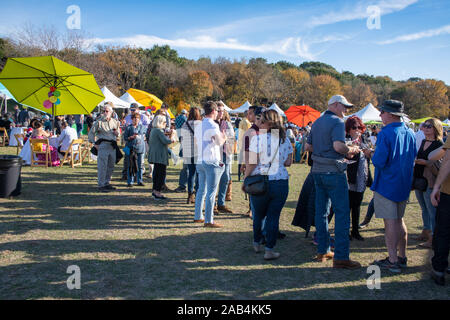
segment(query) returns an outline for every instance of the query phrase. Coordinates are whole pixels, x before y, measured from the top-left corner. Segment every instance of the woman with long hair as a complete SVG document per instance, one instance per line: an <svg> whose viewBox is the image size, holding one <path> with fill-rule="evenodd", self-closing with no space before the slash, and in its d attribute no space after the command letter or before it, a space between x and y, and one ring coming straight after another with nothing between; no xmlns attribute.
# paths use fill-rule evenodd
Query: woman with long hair
<svg viewBox="0 0 450 320"><path fill-rule="evenodd" d="M187 165L188 173L187 185L188 193L187 204L195 203L195 199L194 186L196 174L197 148L194 135L195 131L195 127L201 122L201 113L199 108L195 107L191 107L187 119L181 128L181 142L183 153L183 163Z"/></svg>
<svg viewBox="0 0 450 320"><path fill-rule="evenodd" d="M262 195L250 195L250 200L252 208L253 220L253 247L256 253L262 252L262 246L263 232L262 228L263 220L265 219L264 227L265 241L266 239L264 259L271 260L279 258L280 253L274 251L279 230L279 221L280 215L286 201L289 191L289 175L286 168L292 164L292 156L293 150L292 145L287 137L281 118L275 110L269 110L262 113L260 128L260 134L253 137L250 143L249 152L249 162L245 168L245 178L254 175L268 175L268 189L266 193Z"/></svg>
<svg viewBox="0 0 450 320"><path fill-rule="evenodd" d="M415 194L422 211L423 229L421 235L415 239L426 242L419 245L420 247L431 248L432 244L432 237L435 225L436 209L432 204L430 198L436 177L432 172L435 161L428 160L428 155L433 151L443 146L442 138L443 136L443 127L441 121L435 118L429 119L421 126L426 139L423 139L417 154L414 169L414 180L420 180L426 182L421 189L416 185L415 190Z"/></svg>

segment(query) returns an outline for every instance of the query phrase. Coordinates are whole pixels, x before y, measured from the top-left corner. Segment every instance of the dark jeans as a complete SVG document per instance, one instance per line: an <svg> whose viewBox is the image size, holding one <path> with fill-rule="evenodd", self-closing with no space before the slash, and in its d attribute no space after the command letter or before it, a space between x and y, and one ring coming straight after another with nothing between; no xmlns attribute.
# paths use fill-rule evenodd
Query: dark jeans
<svg viewBox="0 0 450 320"><path fill-rule="evenodd" d="M450 195L444 193L440 193L440 201L436 211L436 219L435 230L433 236L433 247L434 255L432 259L432 265L434 270L438 272L446 272L448 265L448 260L450 244Z"/></svg>
<svg viewBox="0 0 450 320"><path fill-rule="evenodd" d="M263 221L265 217L264 233L266 240L266 249L270 250L274 248L276 242L279 229L279 218L289 193L289 180L274 180L268 182L268 191L265 195L255 196L250 196L250 200L252 209L253 221L253 227L254 243L260 243L263 235L262 226Z"/></svg>
<svg viewBox="0 0 450 320"><path fill-rule="evenodd" d="M188 188L187 188L189 193L193 193L194 189L194 182L195 184L195 190L199 189L198 188L198 176L196 170L196 165L194 164L188 164L187 167L188 173L187 184Z"/></svg>
<svg viewBox="0 0 450 320"><path fill-rule="evenodd" d="M167 166L163 164L156 163L154 164L153 177L153 190L160 192L161 191L165 181L166 175L166 170Z"/></svg>
<svg viewBox="0 0 450 320"><path fill-rule="evenodd" d="M364 220L367 220L365 221L370 222L373 216L375 211L374 208L374 199L373 196L368 206L367 212Z"/></svg>
<svg viewBox="0 0 450 320"><path fill-rule="evenodd" d="M76 123L78 124L76 124L77 130L76 128L78 137L79 139L81 136L81 135L83 128L83 124Z"/></svg>
<svg viewBox="0 0 450 320"><path fill-rule="evenodd" d="M364 192L358 192L350 191L349 189L349 204L351 212L352 228L352 232L358 232L360 215L360 209L364 194Z"/></svg>

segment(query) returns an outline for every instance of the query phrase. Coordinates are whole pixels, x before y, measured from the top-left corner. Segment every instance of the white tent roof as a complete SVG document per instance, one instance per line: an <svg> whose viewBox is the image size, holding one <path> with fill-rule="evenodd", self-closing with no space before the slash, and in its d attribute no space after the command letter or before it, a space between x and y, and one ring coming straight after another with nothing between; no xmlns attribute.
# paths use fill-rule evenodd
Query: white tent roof
<svg viewBox="0 0 450 320"><path fill-rule="evenodd" d="M136 103L139 107L143 107L143 105L135 100L127 91L125 94L120 97L120 99L129 103L129 104L134 103Z"/></svg>
<svg viewBox="0 0 450 320"><path fill-rule="evenodd" d="M380 116L380 111L374 107L370 102L368 105L361 110L353 114L348 116L348 117L353 116L358 116L363 122L363 123L371 121L375 121L382 122L382 120Z"/></svg>
<svg viewBox="0 0 450 320"><path fill-rule="evenodd" d="M282 109L275 103L274 103L267 109L271 110L275 110L280 116L285 117L286 117L286 116Z"/></svg>
<svg viewBox="0 0 450 320"><path fill-rule="evenodd" d="M447 119L442 122L450 125L450 119Z"/></svg>
<svg viewBox="0 0 450 320"><path fill-rule="evenodd" d="M220 102L222 102L224 106L224 109L229 113L234 109L229 108L221 99Z"/></svg>
<svg viewBox="0 0 450 320"><path fill-rule="evenodd" d="M105 86L101 90L105 97L105 101L104 99L99 105L102 105L108 102L112 102L116 108L130 108L130 103L123 100L117 97Z"/></svg>
<svg viewBox="0 0 450 320"><path fill-rule="evenodd" d="M380 116L380 111L376 108L370 103L366 106L366 107L359 111L351 115L345 117L345 120L346 119L351 116L358 116L363 122L364 123L371 121L375 121L382 122L382 120ZM402 118L401 116L401 121L404 122L408 123L411 121L407 116L403 116Z"/></svg>
<svg viewBox="0 0 450 320"><path fill-rule="evenodd" d="M245 113L243 112L248 111L251 106L251 105L247 100L243 105L238 108L237 108L229 112L235 114L240 113Z"/></svg>

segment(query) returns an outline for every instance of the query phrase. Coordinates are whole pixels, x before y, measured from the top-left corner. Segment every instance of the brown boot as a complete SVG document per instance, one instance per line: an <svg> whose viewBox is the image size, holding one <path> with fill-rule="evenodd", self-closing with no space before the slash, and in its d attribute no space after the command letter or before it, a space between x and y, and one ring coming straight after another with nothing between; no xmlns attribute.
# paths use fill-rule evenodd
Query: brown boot
<svg viewBox="0 0 450 320"><path fill-rule="evenodd" d="M187 204L193 203L194 205L195 203L195 193L189 193L188 196L187 200Z"/></svg>
<svg viewBox="0 0 450 320"><path fill-rule="evenodd" d="M353 269L357 269L361 267L361 265L359 262L355 261L353 261L349 259L350 260L333 260L333 268Z"/></svg>
<svg viewBox="0 0 450 320"><path fill-rule="evenodd" d="M415 238L415 240L420 241L426 241L430 238L431 232L431 230L422 230L422 232L419 236Z"/></svg>
<svg viewBox="0 0 450 320"><path fill-rule="evenodd" d="M233 211L225 206L218 206L217 209L220 213L233 213Z"/></svg>
<svg viewBox="0 0 450 320"><path fill-rule="evenodd" d="M228 185L228 189L227 189L225 201L231 201L232 199L231 194L232 196L232 180L230 180Z"/></svg>

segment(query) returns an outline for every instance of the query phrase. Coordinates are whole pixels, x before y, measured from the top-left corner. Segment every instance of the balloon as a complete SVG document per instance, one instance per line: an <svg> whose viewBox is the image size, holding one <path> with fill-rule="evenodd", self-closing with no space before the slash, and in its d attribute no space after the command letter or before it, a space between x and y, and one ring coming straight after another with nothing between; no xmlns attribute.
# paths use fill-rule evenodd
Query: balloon
<svg viewBox="0 0 450 320"><path fill-rule="evenodd" d="M51 91L48 93L48 97L52 97L54 95Z"/></svg>
<svg viewBox="0 0 450 320"><path fill-rule="evenodd" d="M56 91L58 90L54 91L53 95L57 97L59 97L61 95L60 91Z"/></svg>
<svg viewBox="0 0 450 320"><path fill-rule="evenodd" d="M52 104L49 100L45 100L43 104L43 106L47 109L52 108Z"/></svg>
<svg viewBox="0 0 450 320"><path fill-rule="evenodd" d="M49 100L51 103L55 103L56 102L58 98L55 96L53 96L49 98Z"/></svg>
<svg viewBox="0 0 450 320"><path fill-rule="evenodd" d="M51 88L50 86L50 91L52 92L56 91L56 87L52 86Z"/></svg>
<svg viewBox="0 0 450 320"><path fill-rule="evenodd" d="M60 99L57 99L56 103L55 101L55 105L59 105L61 103Z"/></svg>
<svg viewBox="0 0 450 320"><path fill-rule="evenodd" d="M152 111L156 111L156 108L152 106L151 109Z"/></svg>

